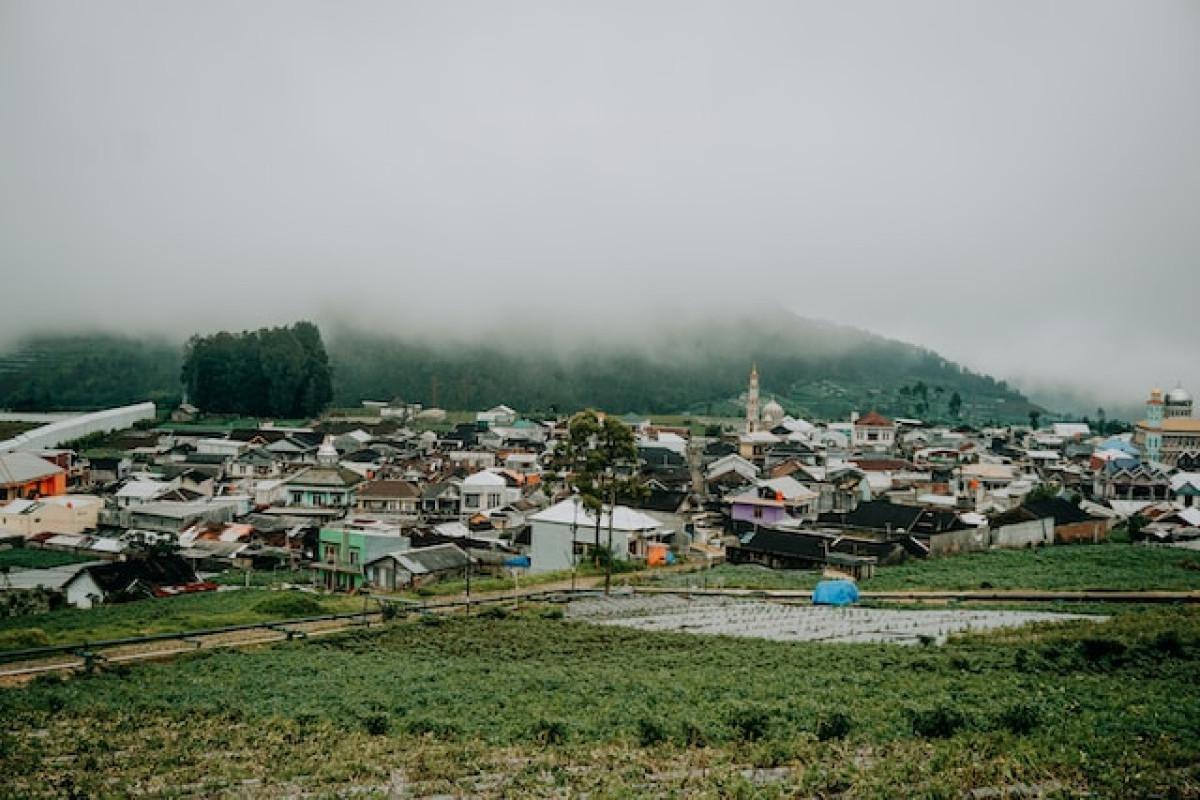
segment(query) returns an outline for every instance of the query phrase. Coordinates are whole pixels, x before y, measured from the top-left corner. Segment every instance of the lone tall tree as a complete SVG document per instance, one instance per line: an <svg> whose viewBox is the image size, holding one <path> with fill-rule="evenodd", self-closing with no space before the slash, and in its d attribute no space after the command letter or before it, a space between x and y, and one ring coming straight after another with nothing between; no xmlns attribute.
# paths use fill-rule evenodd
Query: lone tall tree
<svg viewBox="0 0 1200 800"><path fill-rule="evenodd" d="M618 419L610 416L601 417L596 411L589 409L573 415L568 424L568 434L556 444L552 463L555 469L565 472L568 484L579 493L582 502L595 516L594 558L600 553L601 516L606 502L612 510L619 499L629 500L639 496L645 490L638 474L638 454L632 430ZM607 554L611 564L612 553Z"/></svg>

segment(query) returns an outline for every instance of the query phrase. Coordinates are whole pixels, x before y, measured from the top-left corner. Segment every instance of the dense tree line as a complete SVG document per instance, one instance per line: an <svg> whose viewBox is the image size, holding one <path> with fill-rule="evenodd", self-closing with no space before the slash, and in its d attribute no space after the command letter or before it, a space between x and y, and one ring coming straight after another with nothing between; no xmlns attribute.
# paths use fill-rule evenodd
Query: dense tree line
<svg viewBox="0 0 1200 800"><path fill-rule="evenodd" d="M223 331L209 336L193 336L186 344L181 372L183 385L191 402L204 411L266 417L304 418L316 415L328 406L333 396L332 371L319 329L311 322L300 322L288 327L263 328L257 331L235 334Z"/></svg>

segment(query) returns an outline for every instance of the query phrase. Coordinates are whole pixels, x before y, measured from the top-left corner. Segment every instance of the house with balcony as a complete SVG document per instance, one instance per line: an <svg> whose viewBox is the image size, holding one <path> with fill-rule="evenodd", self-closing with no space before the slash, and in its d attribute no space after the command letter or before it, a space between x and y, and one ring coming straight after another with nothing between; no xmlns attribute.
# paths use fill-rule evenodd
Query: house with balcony
<svg viewBox="0 0 1200 800"><path fill-rule="evenodd" d="M317 555L318 560L313 567L317 585L332 591L355 591L361 589L366 579L364 566L385 556L407 550L411 547L411 539L402 535L399 526L371 521L351 521L335 527L322 527L319 532Z"/></svg>
<svg viewBox="0 0 1200 800"><path fill-rule="evenodd" d="M356 508L359 513L415 518L419 514L421 493L417 486L407 481L399 480L378 480L360 487Z"/></svg>

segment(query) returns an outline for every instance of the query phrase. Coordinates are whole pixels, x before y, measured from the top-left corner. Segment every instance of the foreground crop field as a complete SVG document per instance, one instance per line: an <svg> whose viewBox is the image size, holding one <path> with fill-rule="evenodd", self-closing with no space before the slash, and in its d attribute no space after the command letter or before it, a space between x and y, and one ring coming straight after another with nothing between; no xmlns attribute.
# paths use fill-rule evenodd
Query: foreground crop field
<svg viewBox="0 0 1200 800"><path fill-rule="evenodd" d="M786 643L617 629L562 619L556 607L471 618L427 616L335 638L241 652L204 652L169 663L111 667L65 680L42 678L23 688L0 691L0 771L4 796L178 796L406 795L676 797L959 797L970 789L1034 786L1049 796L1200 796L1200 609L1161 608L1123 611L1107 622L1071 622L954 639L944 647Z"/></svg>

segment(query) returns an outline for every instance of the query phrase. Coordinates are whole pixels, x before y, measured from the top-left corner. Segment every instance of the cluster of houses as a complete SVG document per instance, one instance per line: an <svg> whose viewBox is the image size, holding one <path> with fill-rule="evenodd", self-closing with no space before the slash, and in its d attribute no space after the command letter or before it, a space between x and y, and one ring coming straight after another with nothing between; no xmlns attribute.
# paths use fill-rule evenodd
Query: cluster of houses
<svg viewBox="0 0 1200 800"><path fill-rule="evenodd" d="M205 429L203 423L122 431L108 441L109 449L83 459L70 450L37 446L0 452L0 546L69 551L92 560L51 570L9 570L0 577L0 591L41 586L61 591L82 607L136 591L161 593L211 588L196 576L235 568L310 568L315 584L333 591L396 591L471 572L500 572L517 562L536 572L573 569L601 545L617 558L659 564L681 557L791 568L830 568L868 578L879 565L990 548L1105 541L1114 523L1138 515L1147 540L1188 546L1200 539L1200 481L1186 441L1163 442L1165 428L1192 431L1191 401L1184 391L1152 395L1146 419L1130 436L1098 437L1084 424L1055 424L1042 428L951 429L869 413L841 422L816 423L788 416L775 400L760 404L756 369L745 398L746 421L718 436L695 437L687 427L657 426L638 416L621 418L634 430L646 495L637 505L590 510L551 463L556 443L566 432L567 420L531 421L505 405L479 412L467 423L424 424L413 414L379 406L371 416L324 421L319 428L285 428L266 423L250 429ZM171 553L177 567L140 575L136 567L147 553Z"/></svg>

